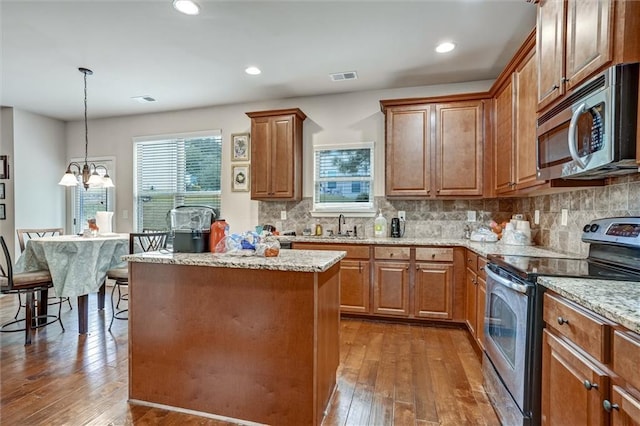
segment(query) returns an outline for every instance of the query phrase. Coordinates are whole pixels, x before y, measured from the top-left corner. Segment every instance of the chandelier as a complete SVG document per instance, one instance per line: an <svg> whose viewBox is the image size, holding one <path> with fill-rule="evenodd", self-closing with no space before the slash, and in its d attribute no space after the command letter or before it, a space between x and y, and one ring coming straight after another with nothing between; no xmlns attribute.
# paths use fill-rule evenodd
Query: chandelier
<svg viewBox="0 0 640 426"><path fill-rule="evenodd" d="M96 188L111 188L115 186L108 174L107 168L102 165L88 164L88 133L87 110L87 75L91 75L94 73L89 69L81 67L77 69L84 74L84 113L85 135L85 156L83 166L76 162L71 162L67 167L66 172L58 184L65 186L79 186L78 175L82 175L82 184L86 191L89 187ZM98 170L105 170L102 177L98 172ZM72 171L72 167L77 170Z"/></svg>

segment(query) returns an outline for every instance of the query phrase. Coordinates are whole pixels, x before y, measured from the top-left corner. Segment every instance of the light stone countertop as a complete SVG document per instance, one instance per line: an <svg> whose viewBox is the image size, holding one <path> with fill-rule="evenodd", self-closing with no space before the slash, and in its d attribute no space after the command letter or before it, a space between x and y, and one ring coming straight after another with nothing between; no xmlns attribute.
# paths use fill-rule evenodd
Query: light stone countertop
<svg viewBox="0 0 640 426"><path fill-rule="evenodd" d="M550 277L538 276L538 283L576 303L601 315L635 332L640 334L640 282L617 281L593 279Z"/></svg>
<svg viewBox="0 0 640 426"><path fill-rule="evenodd" d="M142 253L133 255L122 256L123 261L146 263L216 267L223 268L254 269L301 272L324 272L345 257L346 252L340 251L296 250L280 250L279 256L275 257L243 256L229 254L211 253L175 253L167 251Z"/></svg>
<svg viewBox="0 0 640 426"><path fill-rule="evenodd" d="M493 243L485 242L475 242L465 239L427 238L368 238L346 237L329 237L299 236L292 237L286 236L278 237L281 241L335 244L374 245L428 246L450 246L465 247L470 249L482 256L486 256L489 254L522 255L541 257L553 257L568 258L573 256L536 246L519 246L507 245L500 242Z"/></svg>

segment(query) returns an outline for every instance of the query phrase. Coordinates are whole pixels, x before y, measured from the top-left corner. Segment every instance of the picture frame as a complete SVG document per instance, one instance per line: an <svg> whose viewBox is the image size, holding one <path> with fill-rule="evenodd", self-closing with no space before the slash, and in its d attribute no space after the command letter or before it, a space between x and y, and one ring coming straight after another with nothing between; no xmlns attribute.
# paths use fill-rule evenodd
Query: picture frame
<svg viewBox="0 0 640 426"><path fill-rule="evenodd" d="M0 204L0 220L6 220L6 205L4 204Z"/></svg>
<svg viewBox="0 0 640 426"><path fill-rule="evenodd" d="M5 183L0 183L0 199L5 199Z"/></svg>
<svg viewBox="0 0 640 426"><path fill-rule="evenodd" d="M9 179L9 167L8 156L6 155L0 155L0 179Z"/></svg>
<svg viewBox="0 0 640 426"><path fill-rule="evenodd" d="M249 191L250 187L250 164L239 164L237 165L232 165L232 188L231 188L233 192L245 192Z"/></svg>
<svg viewBox="0 0 640 426"><path fill-rule="evenodd" d="M250 133L238 133L231 135L231 161L249 161L250 157Z"/></svg>

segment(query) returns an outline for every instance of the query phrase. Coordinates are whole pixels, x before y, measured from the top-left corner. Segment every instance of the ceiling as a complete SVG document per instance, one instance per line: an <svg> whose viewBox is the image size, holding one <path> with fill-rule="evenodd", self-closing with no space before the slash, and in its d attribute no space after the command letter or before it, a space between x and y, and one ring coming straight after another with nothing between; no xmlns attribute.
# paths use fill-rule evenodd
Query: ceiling
<svg viewBox="0 0 640 426"><path fill-rule="evenodd" d="M117 116L303 96L495 79L535 25L536 6L523 0L369 1L326 1L322 0L276 1L227 1L197 0L202 8L199 16L186 16L175 11L170 0L90 0L54 1L0 0L1 72L0 104L67 121L83 117L83 76L76 68L85 66L95 72L88 79L88 118ZM458 48L447 55L434 52L435 45L442 40L453 40ZM358 80L332 82L329 73L357 71ZM260 76L246 75L243 70L252 64L263 70ZM142 104L131 97L151 95L157 102Z"/></svg>

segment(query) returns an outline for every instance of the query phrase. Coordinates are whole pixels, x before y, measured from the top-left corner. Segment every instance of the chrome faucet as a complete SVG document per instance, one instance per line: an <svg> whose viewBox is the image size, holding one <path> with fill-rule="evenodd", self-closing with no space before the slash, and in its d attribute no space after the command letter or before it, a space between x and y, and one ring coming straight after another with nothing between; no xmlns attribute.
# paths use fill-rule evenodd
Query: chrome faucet
<svg viewBox="0 0 640 426"><path fill-rule="evenodd" d="M346 224L345 216L342 214L341 213L338 217L338 235L342 235L341 226L344 224Z"/></svg>

